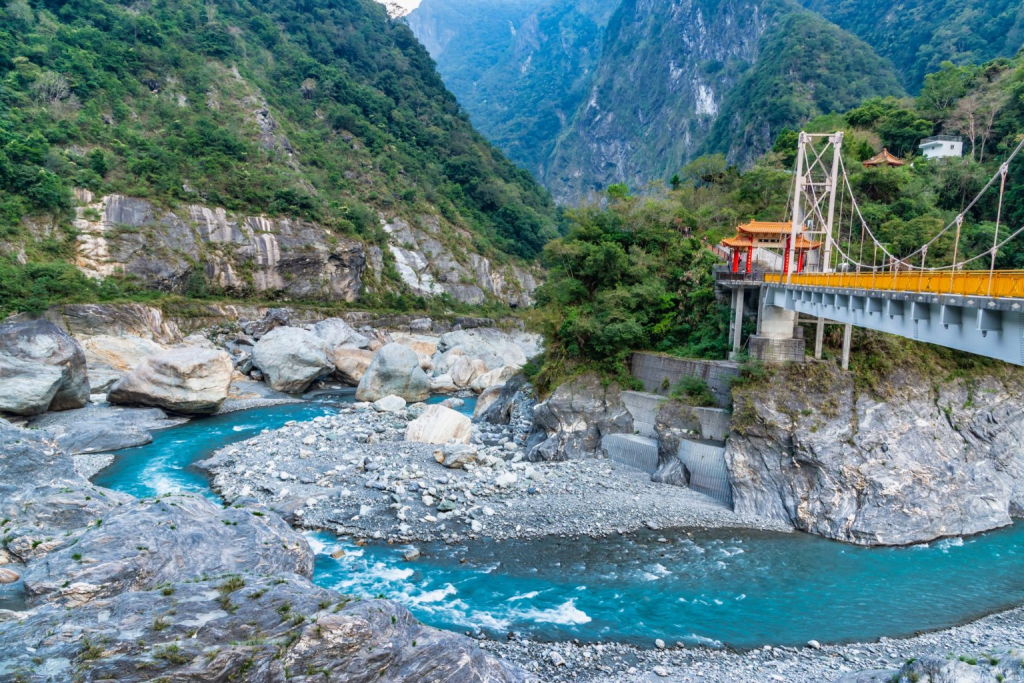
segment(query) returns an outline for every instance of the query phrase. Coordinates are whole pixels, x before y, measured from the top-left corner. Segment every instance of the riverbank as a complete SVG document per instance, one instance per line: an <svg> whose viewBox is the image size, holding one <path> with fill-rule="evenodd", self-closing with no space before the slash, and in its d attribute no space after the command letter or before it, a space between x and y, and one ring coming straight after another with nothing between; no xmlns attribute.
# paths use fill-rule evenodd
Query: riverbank
<svg viewBox="0 0 1024 683"><path fill-rule="evenodd" d="M735 513L724 505L690 489L654 483L644 472L604 459L533 463L523 461L525 435L505 426L478 426L473 445L441 446L404 441L406 426L423 408L414 404L401 412L379 413L367 406L342 406L337 414L287 426L229 446L198 465L212 474L212 488L229 503L253 499L267 505L298 527L357 538L406 543L442 541L452 543L479 538L495 540L582 535L599 537L642 529L679 529L738 528L789 531L789 526ZM440 464L438 457L467 463L454 469Z"/></svg>
<svg viewBox="0 0 1024 683"><path fill-rule="evenodd" d="M833 681L868 683L894 680L893 674L909 661L932 656L965 664L969 678L943 678L949 681L1021 681L1020 652L1024 645L1024 608L1017 608L982 618L964 625L903 639L882 638L878 642L801 647L768 647L742 652L702 647L683 648L667 642L665 649L642 649L617 643L594 644L479 641L484 649L537 675L542 680L552 683L571 681L579 683L651 683L655 681L678 683L775 683L779 681L802 683Z"/></svg>

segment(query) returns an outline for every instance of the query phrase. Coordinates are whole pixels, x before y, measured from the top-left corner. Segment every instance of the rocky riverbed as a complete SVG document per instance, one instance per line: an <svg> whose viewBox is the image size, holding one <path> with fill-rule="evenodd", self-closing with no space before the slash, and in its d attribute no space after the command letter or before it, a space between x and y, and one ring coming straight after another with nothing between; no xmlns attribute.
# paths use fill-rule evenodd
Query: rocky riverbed
<svg viewBox="0 0 1024 683"><path fill-rule="evenodd" d="M460 541L469 538L499 539L556 535L588 535L596 537L638 529L731 527L789 530L787 525L735 514L724 505L688 489L656 484L643 472L603 459L532 463L524 460L526 433L513 427L478 423L470 445L435 445L403 441L409 422L425 409L421 403L396 412L378 412L368 404L358 404L306 423L297 423L227 447L198 465L211 473L214 487L228 502L254 500L267 505L303 528L328 530L342 535L398 542Z"/></svg>
<svg viewBox="0 0 1024 683"><path fill-rule="evenodd" d="M904 639L884 638L875 643L824 645L813 642L805 647L766 647L745 652L718 649L685 647L674 643L662 643L646 650L615 643L595 644L481 641L484 648L550 682L652 683L659 680L680 683L775 683L779 681L802 683L837 681L844 683L994 683L1024 680L1024 608L1018 608L957 627Z"/></svg>

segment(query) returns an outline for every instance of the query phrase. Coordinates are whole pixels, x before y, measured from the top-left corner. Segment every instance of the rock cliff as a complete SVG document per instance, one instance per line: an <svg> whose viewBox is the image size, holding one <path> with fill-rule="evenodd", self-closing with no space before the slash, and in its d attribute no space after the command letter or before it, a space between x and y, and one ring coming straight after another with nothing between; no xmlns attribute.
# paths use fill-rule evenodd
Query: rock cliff
<svg viewBox="0 0 1024 683"><path fill-rule="evenodd" d="M897 545L924 542L940 537L975 533L1010 524L1024 509L1024 383L1018 370L1005 368L978 375L929 376L913 370L897 369L884 379L884 396L859 386L851 375L826 364L775 369L770 380L736 388L733 426L726 452L736 510L790 522L798 529L839 540L866 545Z"/></svg>

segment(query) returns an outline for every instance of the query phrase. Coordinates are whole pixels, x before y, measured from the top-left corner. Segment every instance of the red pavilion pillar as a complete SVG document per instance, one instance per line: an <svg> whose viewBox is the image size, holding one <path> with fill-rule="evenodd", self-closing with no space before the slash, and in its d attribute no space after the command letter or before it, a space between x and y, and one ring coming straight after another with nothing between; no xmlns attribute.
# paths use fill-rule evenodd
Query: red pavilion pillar
<svg viewBox="0 0 1024 683"><path fill-rule="evenodd" d="M746 268L746 273L749 274L752 272L752 267L753 245L747 247Z"/></svg>
<svg viewBox="0 0 1024 683"><path fill-rule="evenodd" d="M740 254L738 248L733 248L732 273L739 273L739 266Z"/></svg>

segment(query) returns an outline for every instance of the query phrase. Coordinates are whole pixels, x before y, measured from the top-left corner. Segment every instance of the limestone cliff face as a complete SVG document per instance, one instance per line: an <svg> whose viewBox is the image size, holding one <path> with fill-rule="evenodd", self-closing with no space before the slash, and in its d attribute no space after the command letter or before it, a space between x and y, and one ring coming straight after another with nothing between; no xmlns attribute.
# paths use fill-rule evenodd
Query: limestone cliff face
<svg viewBox="0 0 1024 683"><path fill-rule="evenodd" d="M376 246L367 247L360 241L335 234L310 221L231 214L220 208L192 204L176 210L161 209L147 200L119 195L97 197L81 189L77 212L76 265L89 276L131 275L154 288L182 293L197 275L214 287L236 295L282 296L300 299L358 300L366 283L378 289L406 285L416 294L434 296L446 293L457 301L479 304L489 295L512 305L528 305L537 284L530 269L512 265L500 266L467 248L473 237L464 230L443 228L437 217L423 216L413 228L405 219L382 220L400 282L386 280L384 253ZM441 239L459 248L457 258Z"/></svg>
<svg viewBox="0 0 1024 683"><path fill-rule="evenodd" d="M162 210L146 200L116 195L94 198L91 193L82 190L75 227L78 231L76 265L90 276L134 275L150 286L167 291L183 292L192 274L199 273L212 284L232 293L282 295L299 298L328 298L355 301L359 295L367 260L362 242L329 234L320 226L307 221L228 214L222 209L190 204L179 211Z"/></svg>
<svg viewBox="0 0 1024 683"><path fill-rule="evenodd" d="M433 216L421 216L415 226L400 218L384 221L384 230L388 235L388 247L401 280L416 294L427 296L446 294L463 303L481 304L488 294L514 307L532 304L532 294L538 283L529 269L521 266L495 264L488 258L468 250L464 247L472 243L472 237L468 232L460 230L451 231L443 229L439 220ZM381 272L384 266L381 254L372 253L371 262L381 258L380 265L374 264L375 271Z"/></svg>
<svg viewBox="0 0 1024 683"><path fill-rule="evenodd" d="M1024 376L1012 369L977 379L951 378L939 381L903 370L884 380L893 392L884 399L857 389L851 376L829 366L778 370L769 384L735 390L734 424L726 452L736 510L790 522L798 529L839 540L866 545L894 545L918 543L941 537L975 533L1007 525L1024 511Z"/></svg>
<svg viewBox="0 0 1024 683"><path fill-rule="evenodd" d="M574 122L557 144L543 181L559 201L570 201L619 181L635 186L670 175L702 145L729 90L736 84L744 69L759 58L759 41L777 10L761 0L725 0L717 3L706 0L626 0L611 20L600 64L585 102L576 113Z"/></svg>

